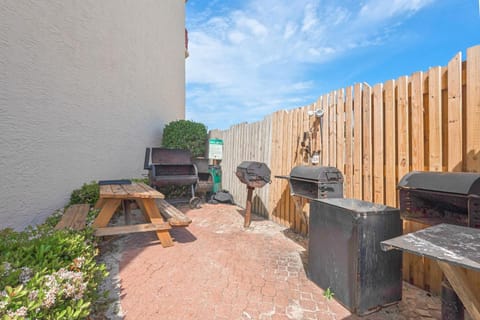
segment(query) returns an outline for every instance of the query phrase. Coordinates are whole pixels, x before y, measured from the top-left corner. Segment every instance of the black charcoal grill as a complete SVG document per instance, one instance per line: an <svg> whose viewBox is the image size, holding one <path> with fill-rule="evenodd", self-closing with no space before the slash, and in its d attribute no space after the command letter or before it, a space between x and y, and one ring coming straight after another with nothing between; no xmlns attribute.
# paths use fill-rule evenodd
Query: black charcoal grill
<svg viewBox="0 0 480 320"><path fill-rule="evenodd" d="M191 154L189 150L160 148L146 148L144 167L145 170L148 170L149 185L156 188L168 186L191 186L191 191L192 197L190 200L190 206L197 207L201 201L195 196L195 188L198 181L198 171L191 158Z"/></svg>
<svg viewBox="0 0 480 320"><path fill-rule="evenodd" d="M270 182L271 171L265 163L252 161L244 161L239 165L237 166L236 175L241 182L252 188L262 188L265 184Z"/></svg>
<svg viewBox="0 0 480 320"><path fill-rule="evenodd" d="M267 165L265 163L253 161L244 161L239 165L237 166L236 175L242 183L247 184L247 201L246 205L244 227L249 227L251 219L251 206L253 191L256 188L262 188L266 184L271 182L270 178L271 172Z"/></svg>
<svg viewBox="0 0 480 320"><path fill-rule="evenodd" d="M307 166L302 165L292 168L289 176L274 176L277 178L286 179L289 181L290 193L293 198L297 211L301 213L300 217L304 223L308 222L307 212L303 211L304 204L309 202L311 200L315 200L329 198L343 198L343 175L336 167L320 166Z"/></svg>
<svg viewBox="0 0 480 320"><path fill-rule="evenodd" d="M343 175L336 167L316 166L304 166L297 166L292 169L289 176L275 176L278 178L289 179L291 195L309 199L308 200L330 198L343 198Z"/></svg>
<svg viewBox="0 0 480 320"><path fill-rule="evenodd" d="M480 228L480 174L463 172L422 172L414 171L405 175L398 184L400 203L400 213L403 220L417 222L429 226L437 225L443 223L470 227L475 228ZM442 307L442 319L464 319L463 304L445 277L441 283Z"/></svg>
<svg viewBox="0 0 480 320"><path fill-rule="evenodd" d="M456 172L419 172L415 171L409 173L402 178L398 185L400 200L400 211L403 219L416 221L428 225L434 225L442 223L446 223L476 228L480 228L480 174L476 173Z"/></svg>

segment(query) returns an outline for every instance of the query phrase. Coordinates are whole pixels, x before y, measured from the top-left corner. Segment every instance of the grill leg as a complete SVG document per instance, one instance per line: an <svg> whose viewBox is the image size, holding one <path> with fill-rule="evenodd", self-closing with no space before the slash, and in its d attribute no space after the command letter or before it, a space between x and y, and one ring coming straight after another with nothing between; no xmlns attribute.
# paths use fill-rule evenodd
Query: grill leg
<svg viewBox="0 0 480 320"><path fill-rule="evenodd" d="M247 187L248 192L247 194L247 198L245 216L244 227L246 228L250 226L251 220L251 216L252 198L254 188L250 187Z"/></svg>
<svg viewBox="0 0 480 320"><path fill-rule="evenodd" d="M447 279L442 280L441 302L441 306L442 320L464 320L464 307L461 301L451 286Z"/></svg>

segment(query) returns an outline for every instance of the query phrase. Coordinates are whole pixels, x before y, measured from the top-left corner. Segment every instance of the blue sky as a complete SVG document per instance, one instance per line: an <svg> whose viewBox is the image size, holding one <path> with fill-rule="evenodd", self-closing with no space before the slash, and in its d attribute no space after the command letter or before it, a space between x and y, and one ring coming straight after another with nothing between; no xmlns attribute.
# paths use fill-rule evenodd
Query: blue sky
<svg viewBox="0 0 480 320"><path fill-rule="evenodd" d="M189 31L189 48L190 56L186 61L186 101L187 119L206 124L209 129L224 129L241 122L254 122L277 110L295 108L313 103L322 94L360 82L366 82L371 85L439 65L445 65L457 52L462 51L464 60L466 48L480 44L480 0L242 0L238 1L200 0L189 0L186 5L186 24Z"/></svg>

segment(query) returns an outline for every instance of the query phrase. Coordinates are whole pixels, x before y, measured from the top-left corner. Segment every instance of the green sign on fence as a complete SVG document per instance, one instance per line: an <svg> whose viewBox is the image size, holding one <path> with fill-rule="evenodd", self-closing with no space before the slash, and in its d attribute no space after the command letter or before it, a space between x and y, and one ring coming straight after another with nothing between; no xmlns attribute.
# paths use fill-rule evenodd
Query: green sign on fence
<svg viewBox="0 0 480 320"><path fill-rule="evenodd" d="M209 139L209 147L208 158L211 159L220 160L222 159L223 151L223 140L219 139Z"/></svg>

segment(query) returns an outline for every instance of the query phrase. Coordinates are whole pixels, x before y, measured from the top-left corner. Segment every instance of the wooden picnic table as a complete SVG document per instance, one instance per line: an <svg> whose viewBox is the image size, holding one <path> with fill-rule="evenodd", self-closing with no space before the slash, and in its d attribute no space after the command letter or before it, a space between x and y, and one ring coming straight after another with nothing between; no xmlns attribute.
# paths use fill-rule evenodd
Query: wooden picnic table
<svg viewBox="0 0 480 320"><path fill-rule="evenodd" d="M164 199L164 195L151 187L143 183L132 182L131 184L110 184L100 185L100 196L94 208L101 209L99 214L93 224L96 236L102 236L138 232L155 231L163 247L168 247L174 245L169 232L171 228L170 224L164 220L160 213L155 201L157 199ZM127 201L135 201L138 205L143 213L148 223L130 225L128 217L128 206ZM107 227L112 217L123 201L123 203L126 215L126 221L127 225L123 226Z"/></svg>
<svg viewBox="0 0 480 320"><path fill-rule="evenodd" d="M480 320L480 297L477 295L474 287L467 277L466 273L466 269L474 270L476 272L480 272L480 229L471 228L448 224L439 224L434 226L387 240L381 242L381 248L385 251L393 249L402 250L417 255L424 256L437 261L438 264L452 287L473 319Z"/></svg>

